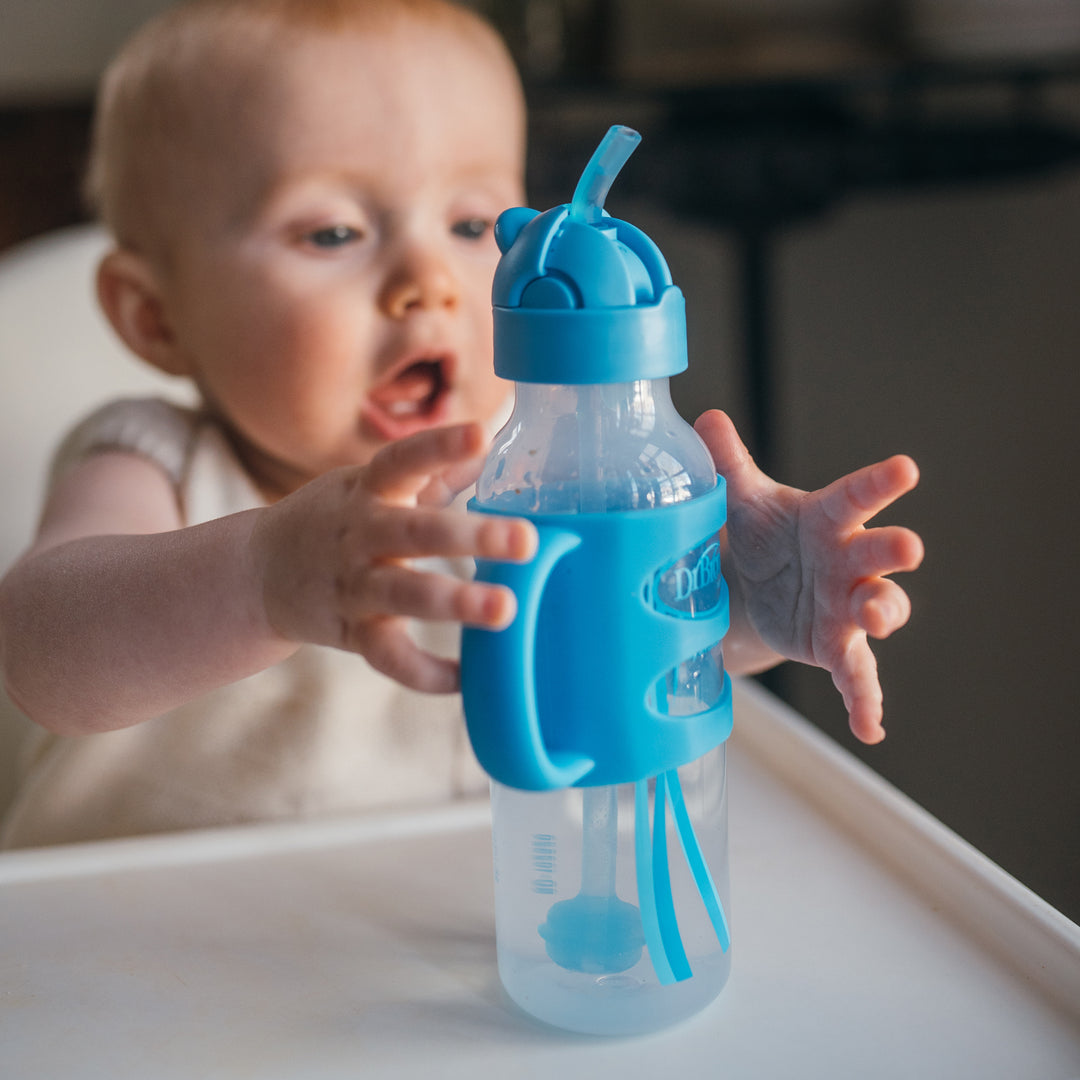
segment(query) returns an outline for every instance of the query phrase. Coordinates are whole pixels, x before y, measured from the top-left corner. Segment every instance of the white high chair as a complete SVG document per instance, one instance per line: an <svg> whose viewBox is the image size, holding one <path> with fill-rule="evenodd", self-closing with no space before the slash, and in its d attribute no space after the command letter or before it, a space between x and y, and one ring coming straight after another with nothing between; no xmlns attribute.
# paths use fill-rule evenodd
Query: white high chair
<svg viewBox="0 0 1080 1080"><path fill-rule="evenodd" d="M63 433L78 419L98 405L118 396L165 396L184 403L193 400L188 385L162 375L128 354L98 310L94 294L94 275L99 258L107 250L108 240L101 227L90 225L59 230L0 253L0 494L0 574L4 573L30 540L40 510L49 459ZM0 692L0 814L9 803L15 781L17 748L27 722Z"/></svg>

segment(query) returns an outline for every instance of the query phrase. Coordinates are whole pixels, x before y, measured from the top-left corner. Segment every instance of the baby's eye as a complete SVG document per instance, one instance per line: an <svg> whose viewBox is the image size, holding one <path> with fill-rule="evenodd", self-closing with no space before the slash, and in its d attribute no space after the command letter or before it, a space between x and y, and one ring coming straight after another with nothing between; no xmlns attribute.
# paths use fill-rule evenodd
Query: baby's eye
<svg viewBox="0 0 1080 1080"><path fill-rule="evenodd" d="M358 229L345 225L335 225L310 231L306 236L307 241L317 247L326 249L337 248L362 239L363 233Z"/></svg>
<svg viewBox="0 0 1080 1080"><path fill-rule="evenodd" d="M476 217L455 222L451 227L451 231L454 235L471 240L481 239L492 227L492 222L485 218Z"/></svg>

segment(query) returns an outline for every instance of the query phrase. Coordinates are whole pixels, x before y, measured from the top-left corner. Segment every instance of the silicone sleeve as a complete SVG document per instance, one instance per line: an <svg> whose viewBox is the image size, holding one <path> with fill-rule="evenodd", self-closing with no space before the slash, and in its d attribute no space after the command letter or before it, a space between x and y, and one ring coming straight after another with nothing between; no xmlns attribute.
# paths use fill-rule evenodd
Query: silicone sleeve
<svg viewBox="0 0 1080 1080"><path fill-rule="evenodd" d="M728 626L727 590L720 581L719 600L709 612L691 618L656 610L648 600L656 573L718 531L726 519L725 483L719 477L716 489L699 498L657 509L594 514L527 515L537 526L541 541L538 554L528 565L479 560L476 579L508 585L518 598L518 614L509 628L496 632L466 627L462 642L462 689L469 735L480 763L492 777L509 786L535 790L636 781L692 761L725 739L731 731L730 683L726 676L720 700L702 712L679 716L663 714L650 699L657 681L681 662L709 648L723 638ZM473 511L509 513L472 502Z"/></svg>

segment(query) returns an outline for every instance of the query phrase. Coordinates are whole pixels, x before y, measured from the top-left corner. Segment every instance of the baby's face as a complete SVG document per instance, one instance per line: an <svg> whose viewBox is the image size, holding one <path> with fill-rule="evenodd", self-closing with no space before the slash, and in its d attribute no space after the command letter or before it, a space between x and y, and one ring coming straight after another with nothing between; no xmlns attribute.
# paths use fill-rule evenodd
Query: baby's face
<svg viewBox="0 0 1080 1080"><path fill-rule="evenodd" d="M497 256L491 225L501 209L522 203L523 127L519 93L509 72L479 48L430 27L370 37L309 34L262 62L240 113L216 127L229 134L206 165L206 182L184 202L166 274L166 290L178 347L209 404L223 416L243 460L261 487L271 495L284 494L334 466L365 463L383 445L431 426L466 420L488 421L498 412L510 388L492 373L490 287Z"/></svg>

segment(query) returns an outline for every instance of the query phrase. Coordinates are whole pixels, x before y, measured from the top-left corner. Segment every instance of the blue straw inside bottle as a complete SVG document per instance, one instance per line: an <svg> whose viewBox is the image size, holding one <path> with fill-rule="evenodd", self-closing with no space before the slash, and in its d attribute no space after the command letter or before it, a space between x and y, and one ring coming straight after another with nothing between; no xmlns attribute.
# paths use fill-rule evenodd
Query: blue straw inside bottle
<svg viewBox="0 0 1080 1080"><path fill-rule="evenodd" d="M617 897L615 861L618 844L618 801L614 786L583 788L582 854L582 886L577 895L552 905L539 932L553 961L566 969L606 975L627 970L637 963L644 945L661 985L688 980L692 973L678 925L670 876L667 836L667 808L669 803L680 843L722 948L726 951L730 942L721 903L690 821L676 769L656 776L652 826L650 830L648 780L639 780L634 785L635 858L639 909ZM591 225L603 220L603 206L612 184L641 140L639 132L618 124L609 129L583 171L568 211L568 218ZM579 507L582 514L602 513L608 509L601 455L605 409L603 386L582 386L578 389ZM666 688L662 681L657 690L657 707L666 712Z"/></svg>
<svg viewBox="0 0 1080 1080"><path fill-rule="evenodd" d="M618 903L615 893L615 853L617 845L617 801L614 787L586 787L583 793L583 895L610 896L610 903ZM584 169L575 190L569 213L570 217L589 224L601 220L604 201L615 179L641 139L640 134L628 127L616 125L609 129ZM580 509L583 513L603 512L607 509L601 458L603 399L602 386L581 387L578 412ZM613 951L620 958L626 950L617 945Z"/></svg>

